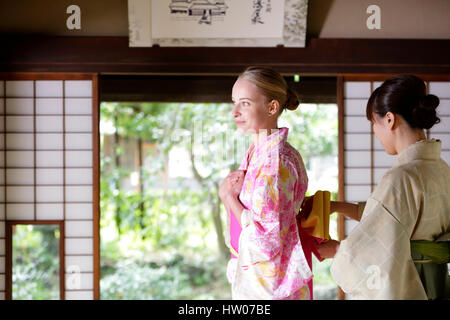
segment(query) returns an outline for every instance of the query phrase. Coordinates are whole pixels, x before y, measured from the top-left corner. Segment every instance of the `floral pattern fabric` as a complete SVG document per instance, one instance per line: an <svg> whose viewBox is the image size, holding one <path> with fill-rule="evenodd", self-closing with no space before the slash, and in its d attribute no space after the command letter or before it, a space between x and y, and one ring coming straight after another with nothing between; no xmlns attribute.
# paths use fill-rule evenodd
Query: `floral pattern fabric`
<svg viewBox="0 0 450 320"><path fill-rule="evenodd" d="M237 254L232 257L227 268L227 277L232 286L232 299L310 299L310 291L307 283L312 279L312 271L306 259L298 233L296 216L299 211L307 189L308 179L301 155L287 142L288 128L280 128L268 136L261 138L256 147L252 145L247 152L239 169L246 171L242 189L239 198L244 207L241 218L242 228L238 234L238 248L234 248L231 243L235 242L236 233L228 234L227 243L231 251ZM255 149L250 161L247 157Z"/></svg>

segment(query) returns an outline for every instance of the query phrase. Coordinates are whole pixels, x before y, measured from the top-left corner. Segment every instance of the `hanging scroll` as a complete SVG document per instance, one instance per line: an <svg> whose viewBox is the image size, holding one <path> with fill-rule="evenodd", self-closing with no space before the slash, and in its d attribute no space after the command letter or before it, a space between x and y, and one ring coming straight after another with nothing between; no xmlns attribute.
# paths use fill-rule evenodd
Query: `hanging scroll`
<svg viewBox="0 0 450 320"><path fill-rule="evenodd" d="M307 0L128 0L130 38L129 47L151 46L155 44L162 46L216 46L267 47L281 45L292 47L304 47L306 31Z"/></svg>

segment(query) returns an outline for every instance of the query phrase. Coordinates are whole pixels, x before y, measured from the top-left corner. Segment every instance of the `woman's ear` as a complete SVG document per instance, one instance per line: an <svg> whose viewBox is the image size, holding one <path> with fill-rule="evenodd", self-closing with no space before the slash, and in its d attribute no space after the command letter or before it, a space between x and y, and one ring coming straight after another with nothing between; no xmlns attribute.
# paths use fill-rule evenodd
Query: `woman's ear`
<svg viewBox="0 0 450 320"><path fill-rule="evenodd" d="M269 103L269 116L271 116L276 115L280 107L279 102L276 100L271 100Z"/></svg>
<svg viewBox="0 0 450 320"><path fill-rule="evenodd" d="M386 127L390 130L393 130L397 125L398 120L397 116L393 113L391 112L387 112L385 116L385 123Z"/></svg>

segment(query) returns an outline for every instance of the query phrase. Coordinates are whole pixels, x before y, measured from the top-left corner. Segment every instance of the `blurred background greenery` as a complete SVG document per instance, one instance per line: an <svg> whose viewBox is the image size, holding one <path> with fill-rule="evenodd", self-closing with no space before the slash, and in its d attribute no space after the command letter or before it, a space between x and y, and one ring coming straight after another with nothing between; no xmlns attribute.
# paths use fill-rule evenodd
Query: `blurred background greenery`
<svg viewBox="0 0 450 320"><path fill-rule="evenodd" d="M101 221L101 279L100 290L102 299L231 299L231 289L225 277L226 265L230 254L224 243L225 210L218 197L218 189L221 182L229 172L237 169L251 141L251 137L239 135L231 116L232 104L154 103L122 103L102 102L101 107ZM329 190L336 200L337 184L337 106L333 104L316 105L302 104L296 112L285 111L280 117L279 126L290 128L288 140L302 155L309 177L308 195L318 190ZM332 260L319 263L315 259L313 263L315 299L337 299L337 288L328 271ZM336 238L336 220L333 216L330 228L331 237Z"/></svg>
<svg viewBox="0 0 450 320"><path fill-rule="evenodd" d="M60 283L59 270L60 264L59 249L60 231L58 225L28 225L18 224L12 226L13 230L12 259L12 296L13 300L56 300L60 299Z"/></svg>

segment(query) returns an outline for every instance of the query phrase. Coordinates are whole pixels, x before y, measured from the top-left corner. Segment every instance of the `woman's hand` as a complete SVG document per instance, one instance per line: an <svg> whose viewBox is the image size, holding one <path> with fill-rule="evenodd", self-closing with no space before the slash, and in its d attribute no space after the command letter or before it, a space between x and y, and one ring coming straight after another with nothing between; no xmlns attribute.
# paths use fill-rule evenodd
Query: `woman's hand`
<svg viewBox="0 0 450 320"><path fill-rule="evenodd" d="M226 198L224 197L230 196L235 197L237 198L241 191L245 175L245 171L243 170L237 170L228 174L228 175L221 184L219 188L219 196L222 200Z"/></svg>
<svg viewBox="0 0 450 320"><path fill-rule="evenodd" d="M334 257L339 248L340 242L332 239L323 242L320 244L316 244L315 247L317 250L320 256L325 259Z"/></svg>

